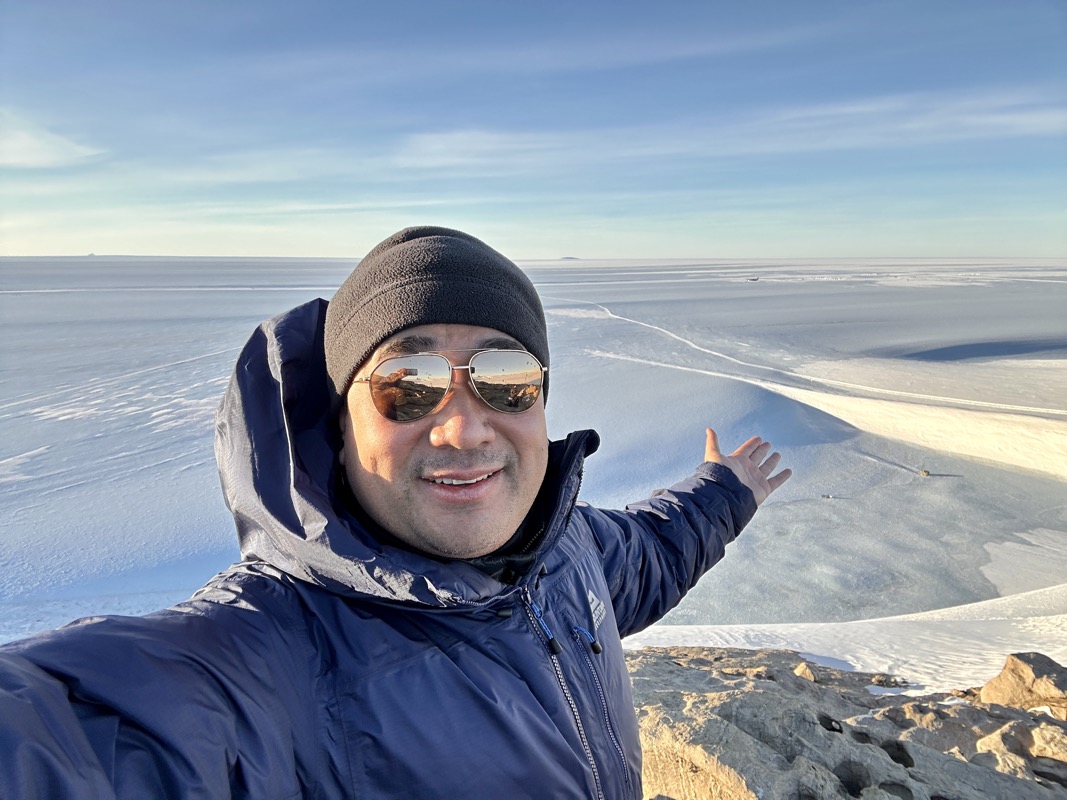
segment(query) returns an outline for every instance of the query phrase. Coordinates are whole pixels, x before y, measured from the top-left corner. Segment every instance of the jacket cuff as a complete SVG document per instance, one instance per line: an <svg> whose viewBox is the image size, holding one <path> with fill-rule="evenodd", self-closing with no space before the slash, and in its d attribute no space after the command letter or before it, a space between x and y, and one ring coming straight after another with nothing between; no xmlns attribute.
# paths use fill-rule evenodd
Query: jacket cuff
<svg viewBox="0 0 1067 800"><path fill-rule="evenodd" d="M698 466L695 472L696 477L707 479L721 486L731 493L742 507L742 517L746 523L755 514L757 507L753 493L748 487L743 484L730 468L715 462L705 462Z"/></svg>

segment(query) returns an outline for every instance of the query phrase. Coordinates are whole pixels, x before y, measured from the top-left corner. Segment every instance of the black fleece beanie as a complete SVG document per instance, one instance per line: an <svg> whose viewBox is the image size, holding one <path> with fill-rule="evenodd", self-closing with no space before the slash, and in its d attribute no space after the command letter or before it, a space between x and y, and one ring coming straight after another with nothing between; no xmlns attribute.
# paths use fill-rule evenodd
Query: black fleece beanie
<svg viewBox="0 0 1067 800"><path fill-rule="evenodd" d="M546 367L550 366L546 324L541 302L532 283L515 264L471 235L445 228L422 226L404 229L377 245L364 257L329 302L325 323L325 355L333 407L338 410L358 368L384 340L404 329L425 324L465 324L496 329L516 339ZM543 393L547 397L548 377L546 372Z"/></svg>

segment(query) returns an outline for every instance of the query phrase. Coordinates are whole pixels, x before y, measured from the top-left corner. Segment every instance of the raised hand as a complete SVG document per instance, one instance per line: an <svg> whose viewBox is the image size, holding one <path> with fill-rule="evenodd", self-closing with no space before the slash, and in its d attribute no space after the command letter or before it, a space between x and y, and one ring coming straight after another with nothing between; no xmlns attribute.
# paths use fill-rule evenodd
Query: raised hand
<svg viewBox="0 0 1067 800"><path fill-rule="evenodd" d="M742 483L752 491L758 506L775 490L785 482L792 474L791 469L784 469L776 474L772 475L781 458L780 452L771 452L773 446L759 437L752 437L731 454L725 455L721 452L716 432L710 426L706 431L705 461L722 464L730 469Z"/></svg>

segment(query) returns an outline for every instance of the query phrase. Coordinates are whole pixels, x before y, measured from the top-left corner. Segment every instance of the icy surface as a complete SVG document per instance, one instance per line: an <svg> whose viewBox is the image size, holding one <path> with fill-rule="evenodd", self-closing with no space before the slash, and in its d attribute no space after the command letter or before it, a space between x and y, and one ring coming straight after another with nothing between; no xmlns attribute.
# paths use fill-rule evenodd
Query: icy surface
<svg viewBox="0 0 1067 800"><path fill-rule="evenodd" d="M553 353L548 427L555 438L582 426L599 429L604 445L588 462L582 497L591 504L619 507L686 475L703 454L703 427L713 425L725 447L756 433L772 440L797 474L765 506L721 562L664 622L628 642L785 646L870 669L908 672L914 684L974 684L996 673L1007 651L1034 649L1067 661L1067 322L1067 263L1050 261L904 260L864 261L525 262L544 298ZM353 262L282 259L160 259L96 257L75 259L0 259L0 568L0 641L93 613L141 613L177 601L238 557L233 526L219 494L212 449L212 415L238 350L259 321L317 296L329 297Z"/></svg>

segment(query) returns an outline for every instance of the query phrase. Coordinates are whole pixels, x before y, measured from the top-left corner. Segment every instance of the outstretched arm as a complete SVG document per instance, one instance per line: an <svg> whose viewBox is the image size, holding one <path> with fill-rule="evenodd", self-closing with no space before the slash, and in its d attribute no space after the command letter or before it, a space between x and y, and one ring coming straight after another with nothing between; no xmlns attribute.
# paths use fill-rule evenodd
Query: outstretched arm
<svg viewBox="0 0 1067 800"><path fill-rule="evenodd" d="M770 452L773 446L759 437L752 437L731 454L725 455L721 452L716 432L710 426L706 431L705 461L721 464L729 468L744 485L751 490L758 506L793 474L789 468L772 475L782 456L777 452Z"/></svg>

